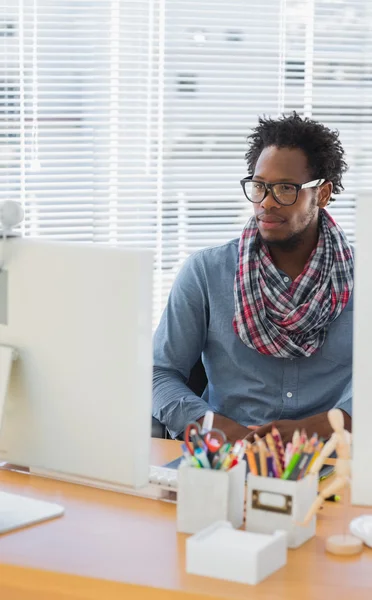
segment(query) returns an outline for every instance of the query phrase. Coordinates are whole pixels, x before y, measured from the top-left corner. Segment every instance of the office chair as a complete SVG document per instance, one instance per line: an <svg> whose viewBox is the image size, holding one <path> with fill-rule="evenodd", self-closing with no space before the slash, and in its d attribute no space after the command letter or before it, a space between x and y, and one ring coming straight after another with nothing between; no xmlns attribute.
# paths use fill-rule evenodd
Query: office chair
<svg viewBox="0 0 372 600"><path fill-rule="evenodd" d="M189 379L186 384L192 392L201 397L206 387L207 383L207 378L203 363L200 357L191 370ZM152 429L151 436L155 438L168 438L169 436L168 432L165 426L158 421L155 417L152 417Z"/></svg>

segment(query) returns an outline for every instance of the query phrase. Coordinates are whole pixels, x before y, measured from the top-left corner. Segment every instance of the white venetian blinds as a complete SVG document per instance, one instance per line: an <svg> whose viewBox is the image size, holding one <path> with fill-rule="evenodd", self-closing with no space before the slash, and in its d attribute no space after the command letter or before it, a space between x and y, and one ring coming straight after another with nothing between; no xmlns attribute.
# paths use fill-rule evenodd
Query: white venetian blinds
<svg viewBox="0 0 372 600"><path fill-rule="evenodd" d="M354 229L354 210L359 187L367 188L372 164L372 7L367 0L89 0L0 0L0 198L19 198L26 207L25 235L45 235L67 240L91 241L150 247L156 251L154 320L156 324L177 269L187 255L204 246L222 243L238 235L250 212L238 181L245 173L246 137L260 113L274 116L294 109L339 129L351 168L345 179L345 191L331 209L352 240Z"/></svg>
<svg viewBox="0 0 372 600"><path fill-rule="evenodd" d="M20 198L26 207L25 235L46 235L68 240L121 242L154 246L157 226L158 164L158 120L159 70L158 49L159 23L157 6L147 0L127 2L120 0L21 0L17 2L0 0L2 34L0 38L1 73L0 110L2 143L1 196Z"/></svg>
<svg viewBox="0 0 372 600"><path fill-rule="evenodd" d="M329 209L354 242L354 214L359 190L369 187L369 179L372 167L372 3L368 0L287 0L286 11L286 62L284 107L286 111L295 109L307 116L321 121L340 132L340 137L347 154L346 158L350 168L344 178L345 191Z"/></svg>

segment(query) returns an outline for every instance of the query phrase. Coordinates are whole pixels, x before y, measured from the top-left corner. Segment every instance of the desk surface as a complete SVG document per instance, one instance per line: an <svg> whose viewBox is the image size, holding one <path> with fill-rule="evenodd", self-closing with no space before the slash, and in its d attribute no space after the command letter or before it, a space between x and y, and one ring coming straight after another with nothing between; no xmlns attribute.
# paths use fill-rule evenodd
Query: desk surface
<svg viewBox="0 0 372 600"><path fill-rule="evenodd" d="M254 588L185 574L185 534L176 534L175 505L40 478L26 474L0 471L0 484L2 490L60 503L66 508L66 515L61 518L0 537L0 596L7 600L65 600L69 599L110 600L120 598L195 600L217 598L261 600L317 600L323 598L370 600L372 596L372 550L366 548L362 554L350 559L333 557L324 552L324 541L328 535L342 532L343 522L371 510L352 507L345 509L342 504L327 503L318 518L317 536L298 550L289 550L288 565ZM160 464L179 456L179 443L166 440L153 440L153 464Z"/></svg>

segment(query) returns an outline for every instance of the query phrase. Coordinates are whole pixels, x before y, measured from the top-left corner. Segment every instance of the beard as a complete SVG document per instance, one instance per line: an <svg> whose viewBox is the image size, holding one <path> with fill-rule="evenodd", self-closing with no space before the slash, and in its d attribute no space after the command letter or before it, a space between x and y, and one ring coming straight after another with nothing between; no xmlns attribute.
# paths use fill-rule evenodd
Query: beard
<svg viewBox="0 0 372 600"><path fill-rule="evenodd" d="M276 248L288 253L292 252L304 243L304 234L307 228L306 229L300 232L295 233L288 238L281 240L274 240L272 241L264 240L259 233L260 241L265 244L269 248Z"/></svg>
<svg viewBox="0 0 372 600"><path fill-rule="evenodd" d="M306 239L306 235L307 231L312 224L317 207L317 202L314 196L312 203L308 211L305 216L306 216L307 223L305 227L299 231L295 232L288 237L284 239L272 240L264 240L258 230L258 236L261 242L265 244L269 248L275 248L288 253L292 252L298 248L303 245ZM318 221L319 223L319 216Z"/></svg>

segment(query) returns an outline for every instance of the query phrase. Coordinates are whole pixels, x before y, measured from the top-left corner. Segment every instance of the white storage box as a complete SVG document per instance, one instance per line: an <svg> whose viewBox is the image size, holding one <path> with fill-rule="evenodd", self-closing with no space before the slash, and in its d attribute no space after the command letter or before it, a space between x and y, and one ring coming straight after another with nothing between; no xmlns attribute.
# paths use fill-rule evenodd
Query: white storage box
<svg viewBox="0 0 372 600"><path fill-rule="evenodd" d="M288 533L288 548L296 548L315 535L316 523L316 517L313 518L308 526L304 527L300 525L317 496L318 478L309 476L298 481L291 481L253 475L249 473L248 478L246 519L246 531L265 533L270 534L277 530L283 530Z"/></svg>
<svg viewBox="0 0 372 600"><path fill-rule="evenodd" d="M182 464L178 470L177 515L177 531L187 533L195 533L217 521L229 521L236 529L243 524L244 512L245 484L246 465L244 460L230 470L226 471L189 467Z"/></svg>
<svg viewBox="0 0 372 600"><path fill-rule="evenodd" d="M218 522L186 540L186 569L188 573L238 582L253 585L258 583L286 564L287 560L287 536L285 532L275 532L274 535L257 534L234 530L229 522Z"/></svg>

